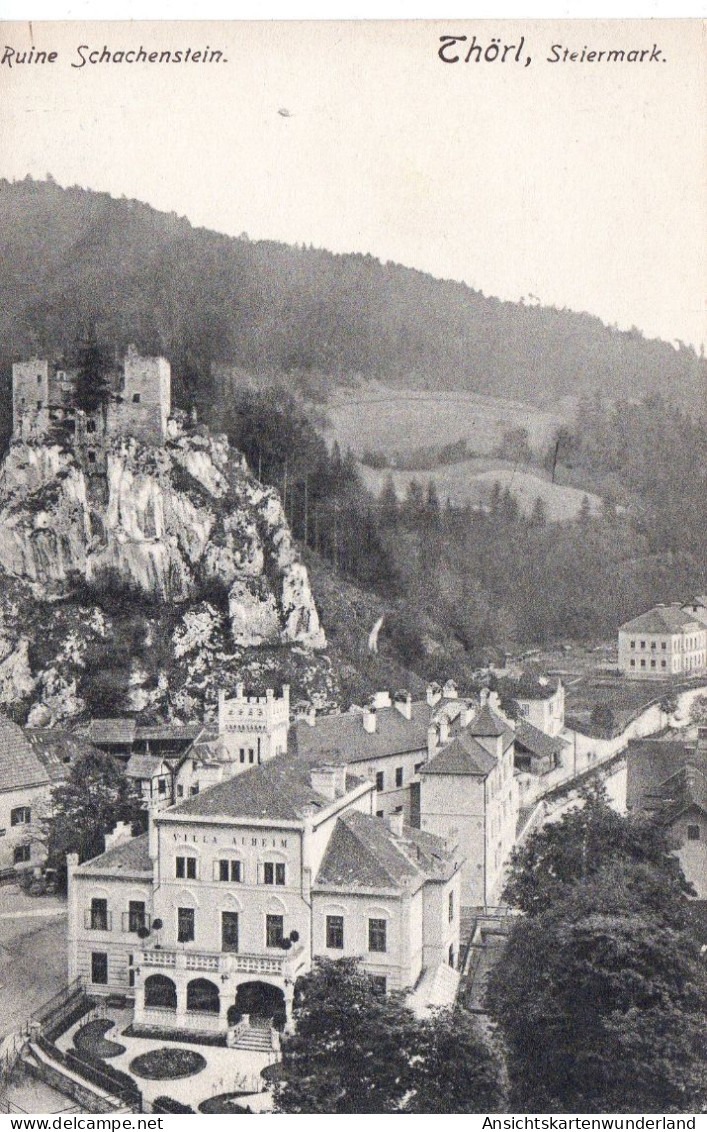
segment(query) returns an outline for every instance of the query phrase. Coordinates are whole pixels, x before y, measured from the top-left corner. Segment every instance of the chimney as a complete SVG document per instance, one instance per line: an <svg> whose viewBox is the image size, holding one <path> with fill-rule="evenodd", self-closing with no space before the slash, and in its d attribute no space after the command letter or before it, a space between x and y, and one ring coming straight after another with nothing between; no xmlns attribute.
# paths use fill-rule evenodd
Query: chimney
<svg viewBox="0 0 707 1132"><path fill-rule="evenodd" d="M346 792L346 765L336 766L328 764L310 768L310 780L312 789L332 802Z"/></svg>
<svg viewBox="0 0 707 1132"><path fill-rule="evenodd" d="M479 703L481 707L485 706L488 703L490 695L490 691L488 687L482 687L479 692Z"/></svg>
<svg viewBox="0 0 707 1132"><path fill-rule="evenodd" d="M438 722L439 743L440 747L446 745L449 741L449 734L450 730L449 725L449 720L446 714L444 713L440 715Z"/></svg>
<svg viewBox="0 0 707 1132"><path fill-rule="evenodd" d="M401 690L395 693L394 702L394 706L407 720L411 720L411 716L412 698L410 694L407 690Z"/></svg>
<svg viewBox="0 0 707 1132"><path fill-rule="evenodd" d="M241 682L237 682L235 690L235 698L241 701L244 697L244 684Z"/></svg>
<svg viewBox="0 0 707 1132"><path fill-rule="evenodd" d="M467 727L472 721L475 715L475 707L471 701L465 701L462 706L460 717L460 722L462 727Z"/></svg>
<svg viewBox="0 0 707 1132"><path fill-rule="evenodd" d="M426 697L428 705L432 707L436 705L439 701L441 699L442 691L438 683L432 683L427 686Z"/></svg>
<svg viewBox="0 0 707 1132"><path fill-rule="evenodd" d="M379 691L373 694L371 702L373 707L377 709L391 706L391 697L389 691Z"/></svg>
<svg viewBox="0 0 707 1132"><path fill-rule="evenodd" d="M370 734L375 733L376 729L376 707L371 703L370 703L364 707L362 712L363 726L366 732Z"/></svg>
<svg viewBox="0 0 707 1132"><path fill-rule="evenodd" d="M386 820L391 833L397 837L403 837L404 814L402 810L388 814Z"/></svg>
<svg viewBox="0 0 707 1132"><path fill-rule="evenodd" d="M113 830L105 834L105 852L117 845L124 843L132 839L132 831L129 823L121 822L117 822Z"/></svg>
<svg viewBox="0 0 707 1132"><path fill-rule="evenodd" d="M452 679L445 681L443 692L444 697L448 699L458 699L458 691L456 683Z"/></svg>

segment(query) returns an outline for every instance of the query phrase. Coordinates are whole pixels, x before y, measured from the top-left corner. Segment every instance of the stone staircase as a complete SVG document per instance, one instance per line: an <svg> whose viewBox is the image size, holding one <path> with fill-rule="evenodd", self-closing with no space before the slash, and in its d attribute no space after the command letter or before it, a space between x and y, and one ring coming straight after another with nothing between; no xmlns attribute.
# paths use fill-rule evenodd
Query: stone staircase
<svg viewBox="0 0 707 1132"><path fill-rule="evenodd" d="M229 1043L231 1048L256 1052L272 1052L274 1048L272 1030L269 1022L264 1020L252 1019L250 1023L241 1023L235 1030L233 1037Z"/></svg>

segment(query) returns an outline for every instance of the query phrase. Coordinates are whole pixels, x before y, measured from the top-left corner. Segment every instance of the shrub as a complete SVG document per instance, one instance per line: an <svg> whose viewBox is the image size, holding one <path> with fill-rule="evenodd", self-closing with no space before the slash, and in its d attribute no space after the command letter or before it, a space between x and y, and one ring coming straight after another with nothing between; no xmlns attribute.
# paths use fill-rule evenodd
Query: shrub
<svg viewBox="0 0 707 1132"><path fill-rule="evenodd" d="M192 1114L196 1111L190 1106L184 1104L168 1096L159 1096L153 1101L152 1108L153 1113L176 1114Z"/></svg>
<svg viewBox="0 0 707 1132"><path fill-rule="evenodd" d="M77 1051L81 1054L85 1053L102 1059L114 1057L124 1052L126 1047L118 1043L105 1038L105 1033L115 1025L110 1019L94 1019L83 1026L74 1035L74 1045Z"/></svg>
<svg viewBox="0 0 707 1132"><path fill-rule="evenodd" d="M185 1078L200 1072L206 1067L206 1059L196 1051L172 1047L161 1047L138 1056L131 1061L129 1070L137 1076L153 1080Z"/></svg>

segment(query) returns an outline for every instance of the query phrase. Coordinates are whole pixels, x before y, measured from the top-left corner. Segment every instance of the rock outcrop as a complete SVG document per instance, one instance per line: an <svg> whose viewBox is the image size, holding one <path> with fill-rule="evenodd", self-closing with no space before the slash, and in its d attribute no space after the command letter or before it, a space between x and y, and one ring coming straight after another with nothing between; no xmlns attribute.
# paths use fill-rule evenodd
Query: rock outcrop
<svg viewBox="0 0 707 1132"><path fill-rule="evenodd" d="M141 609L144 635L126 682L125 710L165 715L201 710L215 699L214 686L236 674L274 680L283 667L288 681L300 670L308 692L329 702L335 698L334 681L325 656L326 641L309 583L276 492L258 482L224 437L198 430L189 434L174 424L165 447L150 447L131 439L109 441L95 449L34 442L12 444L0 469L0 705L21 702L35 717L70 718L86 710L81 693L87 659L109 644L122 622Z"/></svg>

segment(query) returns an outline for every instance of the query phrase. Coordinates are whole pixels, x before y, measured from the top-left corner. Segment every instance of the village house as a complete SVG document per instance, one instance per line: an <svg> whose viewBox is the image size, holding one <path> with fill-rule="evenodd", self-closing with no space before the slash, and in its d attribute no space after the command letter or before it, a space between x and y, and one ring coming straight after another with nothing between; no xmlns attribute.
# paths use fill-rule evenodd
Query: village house
<svg viewBox="0 0 707 1132"><path fill-rule="evenodd" d="M465 906L482 907L497 903L502 890L507 863L515 842L519 813L519 798L514 769L515 733L503 718L493 711L486 701L470 724L430 761L421 768L421 830L457 840L465 862L462 873L461 898Z"/></svg>
<svg viewBox="0 0 707 1132"><path fill-rule="evenodd" d="M84 976L91 993L124 993L134 998L135 1024L219 1032L253 1016L283 1022L290 1016L295 978L309 970L314 956L357 955L382 990L411 987L427 977L437 996L440 986L437 968L457 962L461 857L445 840L407 829L399 818L388 825L373 814L375 786L337 766L311 767L297 758L281 754L194 795L170 809L150 811L150 833L137 838L109 840L104 854L79 866L76 857L69 857L69 977Z"/></svg>
<svg viewBox="0 0 707 1132"><path fill-rule="evenodd" d="M515 679L506 677L499 681L498 691L504 700L514 700L518 706L519 720L524 721L548 736L559 736L565 726L565 689L560 679L528 672Z"/></svg>
<svg viewBox="0 0 707 1132"><path fill-rule="evenodd" d="M76 372L44 359L33 358L13 364L13 440L41 439L46 436L52 426L65 423L73 428L76 442L88 463L100 463L99 443L107 438L131 436L148 444L162 445L167 440L167 424L171 409L171 368L165 357L143 357L132 344L127 350L121 366L108 373L109 395L105 404L94 412L86 413L75 407Z"/></svg>
<svg viewBox="0 0 707 1132"><path fill-rule="evenodd" d="M630 740L627 749L627 806L629 810L652 814L669 830L677 845L677 855L686 878L692 883L699 899L707 899L707 728L700 727L696 741L645 738Z"/></svg>
<svg viewBox="0 0 707 1132"><path fill-rule="evenodd" d="M0 716L0 876L42 865L46 855L40 824L48 809L52 788L65 778L73 761L91 747L80 739L59 729L53 730L23 728Z"/></svg>
<svg viewBox="0 0 707 1132"><path fill-rule="evenodd" d="M664 679L677 676L688 677L704 674L707 669L707 620L699 612L701 599L695 599L684 608L678 603L657 606L621 626L618 633L619 669L622 675L637 679Z"/></svg>

